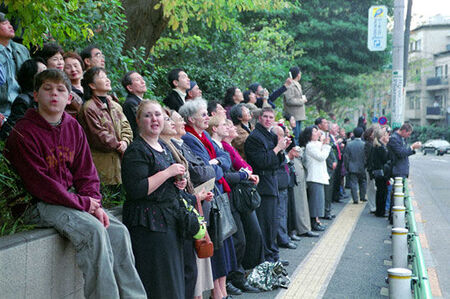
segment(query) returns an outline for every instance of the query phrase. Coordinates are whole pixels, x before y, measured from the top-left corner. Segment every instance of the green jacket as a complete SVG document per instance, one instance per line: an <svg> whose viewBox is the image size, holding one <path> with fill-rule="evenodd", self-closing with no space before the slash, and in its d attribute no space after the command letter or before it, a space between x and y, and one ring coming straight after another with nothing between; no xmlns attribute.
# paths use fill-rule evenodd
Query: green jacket
<svg viewBox="0 0 450 299"><path fill-rule="evenodd" d="M20 92L20 87L17 81L16 75L23 62L30 59L30 54L26 47L22 45L12 41L11 40L7 47L0 45L0 66L1 70L5 76L5 81L0 86L0 112L7 117L9 116L12 103L17 96Z"/></svg>

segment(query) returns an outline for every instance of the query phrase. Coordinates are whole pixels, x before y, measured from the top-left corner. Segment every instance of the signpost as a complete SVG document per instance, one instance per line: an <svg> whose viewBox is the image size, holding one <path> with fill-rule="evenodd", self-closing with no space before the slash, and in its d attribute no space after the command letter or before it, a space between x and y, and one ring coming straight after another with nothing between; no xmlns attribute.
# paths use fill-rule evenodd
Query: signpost
<svg viewBox="0 0 450 299"><path fill-rule="evenodd" d="M371 51L382 51L386 49L387 33L387 13L388 11L386 6L372 6L369 8L368 17L369 20L368 25L368 49Z"/></svg>

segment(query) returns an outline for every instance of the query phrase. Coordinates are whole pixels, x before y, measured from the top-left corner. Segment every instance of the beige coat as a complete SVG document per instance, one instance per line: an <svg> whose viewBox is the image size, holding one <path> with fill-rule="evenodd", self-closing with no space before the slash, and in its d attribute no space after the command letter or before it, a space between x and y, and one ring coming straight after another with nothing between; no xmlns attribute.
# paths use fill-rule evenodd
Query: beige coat
<svg viewBox="0 0 450 299"><path fill-rule="evenodd" d="M305 109L306 97L303 95L302 90L300 83L294 80L290 86L287 89L284 94L284 101L283 99L285 113L286 113L294 117L296 121L301 121L306 120Z"/></svg>
<svg viewBox="0 0 450 299"><path fill-rule="evenodd" d="M93 98L85 102L79 114L79 120L86 133L92 154L93 160L99 175L100 181L106 185L116 185L121 183L121 155L117 150L120 145L120 141L124 141L129 145L134 137L129 123L126 117L123 113L121 106L111 98L107 98L109 109L101 100L94 96Z"/></svg>

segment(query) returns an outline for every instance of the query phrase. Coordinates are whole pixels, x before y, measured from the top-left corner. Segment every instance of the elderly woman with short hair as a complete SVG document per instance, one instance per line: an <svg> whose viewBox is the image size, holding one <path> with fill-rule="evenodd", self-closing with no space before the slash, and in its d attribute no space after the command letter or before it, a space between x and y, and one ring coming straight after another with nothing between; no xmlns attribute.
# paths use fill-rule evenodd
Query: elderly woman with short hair
<svg viewBox="0 0 450 299"><path fill-rule="evenodd" d="M206 101L202 99L196 99L198 100L188 101L180 108L179 113L184 119L186 123L185 129L187 133L182 138L192 151L202 158L204 162L214 167L216 178L215 184L219 192L224 192L229 193L231 190L224 177L224 172L230 168L231 162L228 154L222 151L215 145L210 136L205 130L208 128L210 118L208 114ZM213 289L214 298L220 298L227 297L227 293L225 284L227 275L236 268L236 259L233 242L231 237L224 241L223 246L219 249L215 250L212 259L211 257L214 283L214 291ZM204 207L205 219L209 215L210 209L205 202Z"/></svg>

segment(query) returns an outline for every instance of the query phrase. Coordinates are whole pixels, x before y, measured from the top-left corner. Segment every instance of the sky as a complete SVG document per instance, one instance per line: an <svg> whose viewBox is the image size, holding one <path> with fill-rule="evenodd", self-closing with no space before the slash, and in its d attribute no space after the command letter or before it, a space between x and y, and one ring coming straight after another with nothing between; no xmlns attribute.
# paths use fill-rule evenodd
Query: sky
<svg viewBox="0 0 450 299"><path fill-rule="evenodd" d="M425 17L425 20L432 16L439 14L443 16L450 16L450 0L413 0L413 22L419 22L421 16ZM405 0L405 14L406 12L406 8L407 0Z"/></svg>

